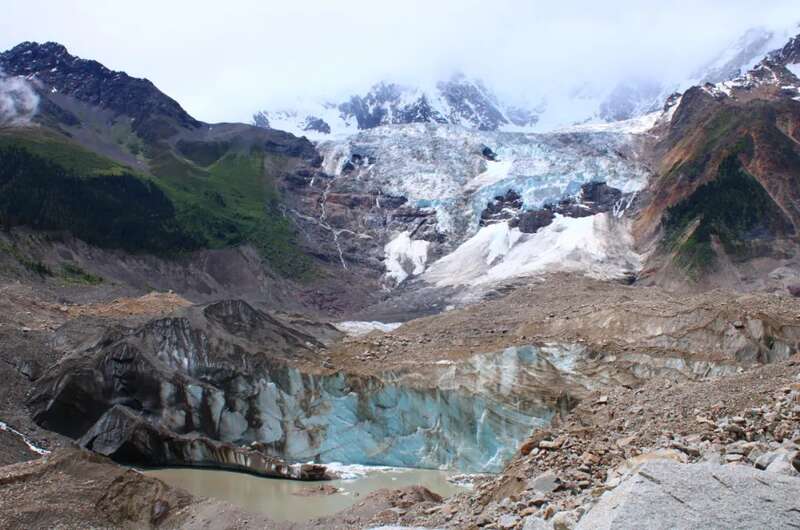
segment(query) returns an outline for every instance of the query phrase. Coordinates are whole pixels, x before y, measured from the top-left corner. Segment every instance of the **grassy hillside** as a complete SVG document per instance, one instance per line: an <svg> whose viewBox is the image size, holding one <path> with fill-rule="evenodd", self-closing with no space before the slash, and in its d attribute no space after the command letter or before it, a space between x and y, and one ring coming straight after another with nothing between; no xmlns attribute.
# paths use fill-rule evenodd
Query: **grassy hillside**
<svg viewBox="0 0 800 530"><path fill-rule="evenodd" d="M83 148L71 141L45 129L14 129L0 132L0 223L7 225L23 224L42 229L68 230L78 237L96 245L138 252L174 253L203 248L218 248L246 243L254 244L275 269L291 277L308 273L310 260L295 247L292 227L280 213L278 196L273 178L289 161L282 155L268 154L257 148L233 148L229 145L210 142L194 142L190 160L163 144L150 145L145 152L151 167L151 174L142 174Z"/></svg>

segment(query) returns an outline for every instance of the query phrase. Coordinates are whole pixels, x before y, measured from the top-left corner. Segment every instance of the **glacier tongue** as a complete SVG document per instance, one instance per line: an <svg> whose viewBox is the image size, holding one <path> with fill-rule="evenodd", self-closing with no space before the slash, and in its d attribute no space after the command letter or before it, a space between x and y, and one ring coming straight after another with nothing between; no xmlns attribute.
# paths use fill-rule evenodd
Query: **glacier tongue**
<svg viewBox="0 0 800 530"><path fill-rule="evenodd" d="M638 270L641 263L641 256L633 250L633 241L629 231L630 222L626 219L618 219L606 212L591 216L579 218L570 218L557 215L553 223L532 234L522 234L518 228L509 228L508 223L500 223L483 227L476 234L451 253L431 265L422 278L440 287L456 285L476 285L501 281L523 276L556 271L578 272L601 279L610 279L624 277Z"/></svg>

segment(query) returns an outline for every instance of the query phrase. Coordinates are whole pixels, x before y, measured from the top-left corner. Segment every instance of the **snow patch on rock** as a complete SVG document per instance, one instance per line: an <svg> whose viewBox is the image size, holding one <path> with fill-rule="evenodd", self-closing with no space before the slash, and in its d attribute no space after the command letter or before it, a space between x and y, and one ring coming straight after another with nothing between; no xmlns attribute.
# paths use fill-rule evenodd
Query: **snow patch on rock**
<svg viewBox="0 0 800 530"><path fill-rule="evenodd" d="M398 235L384 247L386 261L385 262L387 276L395 281L396 285L403 283L409 276L414 276L424 273L427 261L429 242L422 240L412 240L409 232L405 231Z"/></svg>
<svg viewBox="0 0 800 530"><path fill-rule="evenodd" d="M377 321L342 321L344 322L335 323L334 327L348 335L355 336L361 336L374 331L378 331L386 333L393 331L400 327L403 323L385 323Z"/></svg>
<svg viewBox="0 0 800 530"><path fill-rule="evenodd" d="M33 444L25 435L9 426L4 422L0 421L0 430L7 431L12 433L21 438L24 443L28 446L30 450L40 455L46 455L50 453L50 451L39 447Z"/></svg>
<svg viewBox="0 0 800 530"><path fill-rule="evenodd" d="M486 161L487 169L465 185L465 191L475 190L498 183L508 177L513 165L513 159L495 161Z"/></svg>

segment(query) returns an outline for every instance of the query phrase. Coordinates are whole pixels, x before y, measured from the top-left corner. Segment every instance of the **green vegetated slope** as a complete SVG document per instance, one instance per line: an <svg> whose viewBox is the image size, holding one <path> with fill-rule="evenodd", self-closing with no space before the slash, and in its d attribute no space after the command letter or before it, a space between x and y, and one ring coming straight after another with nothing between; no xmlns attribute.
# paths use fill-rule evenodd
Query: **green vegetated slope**
<svg viewBox="0 0 800 530"><path fill-rule="evenodd" d="M755 244L760 239L776 233L785 233L790 226L777 205L758 182L744 170L735 155L731 155L720 165L717 178L701 186L689 197L667 210L665 222L667 241L675 248L677 262L692 273L705 271L714 265L716 254L712 247L713 237L717 238L728 255L743 260L753 253Z"/></svg>
<svg viewBox="0 0 800 530"><path fill-rule="evenodd" d="M693 277L698 277L714 268L719 257L714 244L716 240L730 259L740 261L770 253L774 239L795 235L792 220L786 213L800 194L800 156L796 142L778 126L779 120L793 117L798 110L781 104L753 102L747 105L719 107L686 134L673 149L679 161L661 179L665 190L667 185L673 186L664 196L678 197L665 211L662 221L665 249L673 254L675 261ZM768 189L775 191L772 196Z"/></svg>
<svg viewBox="0 0 800 530"><path fill-rule="evenodd" d="M0 223L7 225L27 225L38 229L67 230L77 237L98 246L167 255L204 248L219 248L252 242L276 270L290 276L304 275L310 266L307 258L295 247L292 227L280 213L278 194L272 177L289 161L282 155L268 154L257 148L233 148L225 143L195 142L190 158L177 153L164 143L151 144L145 151L151 169L150 174L143 174L84 148L69 139L43 128L0 130Z"/></svg>

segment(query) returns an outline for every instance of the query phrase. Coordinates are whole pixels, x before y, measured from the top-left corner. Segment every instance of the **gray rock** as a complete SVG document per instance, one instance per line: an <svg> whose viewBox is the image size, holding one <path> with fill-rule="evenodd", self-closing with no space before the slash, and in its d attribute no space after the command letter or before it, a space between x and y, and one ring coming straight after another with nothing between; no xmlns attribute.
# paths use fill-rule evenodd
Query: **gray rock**
<svg viewBox="0 0 800 530"><path fill-rule="evenodd" d="M577 524L579 517L577 513L573 511L563 511L554 515L551 520L554 530L572 530Z"/></svg>
<svg viewBox="0 0 800 530"><path fill-rule="evenodd" d="M525 518L523 523L522 530L553 530L553 526L552 523L541 518L533 515L532 515Z"/></svg>
<svg viewBox="0 0 800 530"><path fill-rule="evenodd" d="M580 521L576 528L580 530L647 528L651 530L668 529L724 529L785 528L796 526L800 520L800 479L757 470L748 466L722 466L710 464L681 464L664 461L655 461L647 463L613 490L603 494L598 503Z"/></svg>
<svg viewBox="0 0 800 530"><path fill-rule="evenodd" d="M772 451L764 454L758 457L755 461L755 467L762 470L766 470L771 463L779 456L785 453L782 449L777 451Z"/></svg>
<svg viewBox="0 0 800 530"><path fill-rule="evenodd" d="M561 482L554 472L545 472L528 481L527 485L527 489L540 493L546 494L555 491Z"/></svg>
<svg viewBox="0 0 800 530"><path fill-rule="evenodd" d="M796 454L785 451L779 453L777 457L766 467L766 472L775 473L787 476L796 477L800 477L800 473L792 464L792 460Z"/></svg>
<svg viewBox="0 0 800 530"><path fill-rule="evenodd" d="M502 514L498 519L498 526L503 529L509 529L514 528L519 520L518 516L511 514Z"/></svg>

